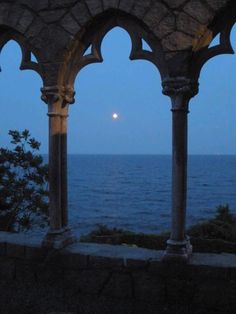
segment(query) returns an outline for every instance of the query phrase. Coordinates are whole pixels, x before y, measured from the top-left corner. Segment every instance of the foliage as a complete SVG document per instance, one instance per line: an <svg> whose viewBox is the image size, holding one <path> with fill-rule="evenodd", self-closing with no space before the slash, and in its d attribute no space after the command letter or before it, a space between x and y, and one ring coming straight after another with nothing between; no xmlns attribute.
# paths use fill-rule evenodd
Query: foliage
<svg viewBox="0 0 236 314"><path fill-rule="evenodd" d="M217 209L215 218L199 223L189 228L187 232L191 239L195 252L212 252L216 253L223 252L236 253L236 215L231 213L228 205L224 206L220 205ZM81 242L96 242L101 243L133 245L150 249L164 250L166 247L166 242L169 237L169 233L163 233L158 235L137 233L115 228L110 228L104 225L98 225L97 228L87 235L82 237L81 238Z"/></svg>
<svg viewBox="0 0 236 314"><path fill-rule="evenodd" d="M4 148L0 148L0 230L9 231L19 231L22 229L29 228L34 220L38 218L42 221L47 222L48 206L48 166L44 164L42 156L38 154L40 143L31 136L27 129L22 132L11 130L8 133L11 139L12 149Z"/></svg>
<svg viewBox="0 0 236 314"><path fill-rule="evenodd" d="M82 242L93 242L113 244L119 244L133 246L137 246L152 249L164 249L166 245L166 242L170 234L164 233L159 235L136 233L129 231L121 229L114 228L110 228L102 224L98 224L95 229L96 230L91 231L88 235L82 236L80 240Z"/></svg>
<svg viewBox="0 0 236 314"><path fill-rule="evenodd" d="M190 236L197 237L199 237L207 239L221 239L225 241L235 242L236 244L236 216L231 213L228 205L222 206L222 205L217 208L217 210L215 218L209 220L191 227L188 232Z"/></svg>

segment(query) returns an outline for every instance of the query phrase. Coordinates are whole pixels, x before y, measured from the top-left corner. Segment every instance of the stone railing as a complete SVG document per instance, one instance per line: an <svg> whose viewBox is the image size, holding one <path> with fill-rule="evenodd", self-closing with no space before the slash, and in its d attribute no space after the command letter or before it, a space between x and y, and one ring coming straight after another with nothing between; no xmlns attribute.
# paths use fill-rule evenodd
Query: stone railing
<svg viewBox="0 0 236 314"><path fill-rule="evenodd" d="M155 251L135 247L80 243L76 243L62 250L49 250L41 247L41 238L29 238L23 235L5 233L0 232L0 301L2 313L12 313L20 308L25 313L52 313L56 311L78 313L132 313L156 313L157 309L171 308L193 309L201 309L202 313L222 310L226 313L233 313L236 308L236 256L232 254L206 254L194 253L188 265L181 264L175 265L161 262L162 251Z"/></svg>

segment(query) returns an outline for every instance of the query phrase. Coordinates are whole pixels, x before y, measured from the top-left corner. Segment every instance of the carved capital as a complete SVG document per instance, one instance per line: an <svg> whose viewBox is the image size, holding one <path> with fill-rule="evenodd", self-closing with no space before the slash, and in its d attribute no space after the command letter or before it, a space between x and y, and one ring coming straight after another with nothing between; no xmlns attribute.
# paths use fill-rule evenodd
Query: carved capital
<svg viewBox="0 0 236 314"><path fill-rule="evenodd" d="M75 95L74 89L72 87L68 86L48 86L41 88L42 95L41 98L45 103L49 105L60 101L63 107L69 104L73 104L75 101L74 97Z"/></svg>
<svg viewBox="0 0 236 314"><path fill-rule="evenodd" d="M47 105L52 104L60 100L61 96L61 93L59 88L57 87L59 86L49 86L41 88L41 94L42 92L41 98Z"/></svg>
<svg viewBox="0 0 236 314"><path fill-rule="evenodd" d="M197 81L190 79L186 77L175 77L173 78L167 78L163 80L162 84L163 90L163 94L171 97L176 96L182 96L190 99L191 98L198 94L199 88L199 84Z"/></svg>
<svg viewBox="0 0 236 314"><path fill-rule="evenodd" d="M74 104L75 100L75 93L74 88L70 86L67 86L63 88L63 95L64 101L68 104Z"/></svg>

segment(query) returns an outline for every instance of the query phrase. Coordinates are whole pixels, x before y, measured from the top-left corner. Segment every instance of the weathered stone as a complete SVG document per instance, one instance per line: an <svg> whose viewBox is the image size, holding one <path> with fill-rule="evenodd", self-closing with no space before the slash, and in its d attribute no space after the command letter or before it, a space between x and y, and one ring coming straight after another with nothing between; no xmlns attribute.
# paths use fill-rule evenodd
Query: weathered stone
<svg viewBox="0 0 236 314"><path fill-rule="evenodd" d="M118 8L119 0L103 0L104 11L105 10L113 8L115 9Z"/></svg>
<svg viewBox="0 0 236 314"><path fill-rule="evenodd" d="M124 261L124 265L126 268L133 269L147 269L149 266L149 262L150 264L149 260L145 260L129 259L125 259Z"/></svg>
<svg viewBox="0 0 236 314"><path fill-rule="evenodd" d="M163 264L161 261L151 260L150 263L148 270L148 273L152 274L150 275L158 276L162 277L163 273L164 275L167 268L166 264Z"/></svg>
<svg viewBox="0 0 236 314"><path fill-rule="evenodd" d="M151 29L157 26L162 19L168 12L168 10L166 6L165 6L161 3L155 3L149 10L146 14L143 19L144 21Z"/></svg>
<svg viewBox="0 0 236 314"><path fill-rule="evenodd" d="M210 280L223 280L227 281L227 280L231 279L231 275L230 268L214 267L214 268L207 266L200 266L196 269L193 267L191 267L191 277L194 278L195 281Z"/></svg>
<svg viewBox="0 0 236 314"><path fill-rule="evenodd" d="M6 243L2 242L0 242L0 256L5 256L6 254Z"/></svg>
<svg viewBox="0 0 236 314"><path fill-rule="evenodd" d="M189 61L190 59L192 54L192 50L188 49L190 50L182 51L184 50L179 51L175 51L171 52L167 50L165 54L165 59L168 65L168 67L169 75L172 77L185 76L188 74L189 67L188 69ZM177 66L178 64L178 68Z"/></svg>
<svg viewBox="0 0 236 314"><path fill-rule="evenodd" d="M0 6L0 24L3 25L5 24L8 25L9 21L8 17L9 11L11 7L12 6L8 3L2 3Z"/></svg>
<svg viewBox="0 0 236 314"><path fill-rule="evenodd" d="M15 263L13 259L6 258L4 257L0 257L0 280L10 280L14 279L15 275Z"/></svg>
<svg viewBox="0 0 236 314"><path fill-rule="evenodd" d="M60 69L63 65L63 63L61 62L47 62L45 63L41 63L41 73L45 86L55 86L57 83L57 81Z"/></svg>
<svg viewBox="0 0 236 314"><path fill-rule="evenodd" d="M179 8L181 6L185 3L186 3L186 0L164 0L165 3L171 8L176 9L174 8Z"/></svg>
<svg viewBox="0 0 236 314"><path fill-rule="evenodd" d="M227 0L206 0L206 1L211 8L216 11L224 7L228 4L229 1Z"/></svg>
<svg viewBox="0 0 236 314"><path fill-rule="evenodd" d="M25 248L24 246L12 243L7 243L7 253L6 253L8 257L12 257L23 258L25 254Z"/></svg>
<svg viewBox="0 0 236 314"><path fill-rule="evenodd" d="M125 0L121 0L119 4L119 9L125 12L129 13L131 10L135 2L135 0L128 0L130 1Z"/></svg>
<svg viewBox="0 0 236 314"><path fill-rule="evenodd" d="M42 9L47 9L49 6L49 0L31 1L33 0L20 0L21 3L28 7L37 11L44 10Z"/></svg>
<svg viewBox="0 0 236 314"><path fill-rule="evenodd" d="M69 13L61 20L60 24L64 29L70 33L70 34L75 35L78 33L81 28L78 24L73 16Z"/></svg>
<svg viewBox="0 0 236 314"><path fill-rule="evenodd" d="M78 2L72 9L71 12L76 19L79 23L81 25L83 25L87 23L87 22L91 20L91 16L86 5L83 3Z"/></svg>
<svg viewBox="0 0 236 314"><path fill-rule="evenodd" d="M28 39L37 37L41 31L45 26L45 25L41 19L40 18L36 18L26 32L25 35Z"/></svg>
<svg viewBox="0 0 236 314"><path fill-rule="evenodd" d="M183 12L184 13L180 13L177 18L177 30L180 31L184 32L193 36L197 36L195 35L200 32L198 31L200 30L202 25L190 16L186 14Z"/></svg>
<svg viewBox="0 0 236 314"><path fill-rule="evenodd" d="M236 282L236 267L232 268L230 268L229 271L230 275L230 279L235 282Z"/></svg>
<svg viewBox="0 0 236 314"><path fill-rule="evenodd" d="M133 278L133 282L135 298L142 301L154 303L159 304L163 303L165 298L165 284L163 280L157 276L150 274L136 272L132 275Z"/></svg>
<svg viewBox="0 0 236 314"><path fill-rule="evenodd" d="M137 17L140 18L142 18L145 14L150 6L151 2L151 0L145 1L141 0L137 0L134 5L131 11L131 15L132 14Z"/></svg>
<svg viewBox="0 0 236 314"><path fill-rule="evenodd" d="M59 62L57 61L63 60L63 50L66 49L67 45L70 40L66 31L65 31L54 24L49 27L49 26L43 28L39 35L36 37L32 38L31 43L33 46L39 49L43 47L44 47L43 53L41 55L45 63L45 61L55 60L53 61L55 62Z"/></svg>
<svg viewBox="0 0 236 314"><path fill-rule="evenodd" d="M193 299L195 292L195 286L193 282L179 279L175 279L169 278L166 282L166 290L167 300L168 304L189 305L190 305Z"/></svg>
<svg viewBox="0 0 236 314"><path fill-rule="evenodd" d="M102 295L106 296L119 298L122 299L128 299L132 298L132 293L133 295L132 288L132 282L131 277L129 274L119 273L113 273L110 279L102 291Z"/></svg>
<svg viewBox="0 0 236 314"><path fill-rule="evenodd" d="M96 256L89 256L89 267L100 269L109 269L122 268L123 266L123 259L117 258L102 257Z"/></svg>
<svg viewBox="0 0 236 314"><path fill-rule="evenodd" d="M78 254L68 253L66 254L60 254L59 259L60 257L60 262L63 267L67 269L83 269L87 267L88 265L88 256L86 255ZM50 263L54 264L54 261L58 260L58 255L55 255L53 259L51 259Z"/></svg>
<svg viewBox="0 0 236 314"><path fill-rule="evenodd" d="M13 27L14 28L15 28L18 22L18 21L23 14L24 11L23 8L18 5L12 5L10 8L10 9L8 13L8 18L9 26Z"/></svg>
<svg viewBox="0 0 236 314"><path fill-rule="evenodd" d="M236 282L231 282L216 280L215 281L203 280L202 283L197 285L195 295L192 301L195 305L200 304L204 304L204 308L218 311L222 311L222 313L232 313L232 309L236 309L236 297L235 299L236 291Z"/></svg>
<svg viewBox="0 0 236 314"><path fill-rule="evenodd" d="M191 0L193 1L189 1L184 8L184 11L191 16L201 23L206 24L210 23L213 18L213 14L201 1L195 0Z"/></svg>
<svg viewBox="0 0 236 314"><path fill-rule="evenodd" d="M88 270L80 271L66 270L64 276L64 282L66 294L70 294L71 290L88 294L98 294L102 289L105 283L108 279L110 275L111 274L107 271L102 271Z"/></svg>
<svg viewBox="0 0 236 314"><path fill-rule="evenodd" d="M169 35L162 40L162 44L165 50L174 51L183 50L192 49L193 42L193 38L192 37L181 32L174 32Z"/></svg>
<svg viewBox="0 0 236 314"><path fill-rule="evenodd" d="M44 22L49 24L50 23L54 23L58 21L66 14L66 10L64 9L59 9L55 10L48 10L42 11L40 12L40 16L44 21Z"/></svg>
<svg viewBox="0 0 236 314"><path fill-rule="evenodd" d="M58 283L62 285L64 277L63 273L63 269L59 267L59 268L55 266L51 265L44 265L38 264L35 275L39 283L44 283L53 285L53 284L57 285Z"/></svg>
<svg viewBox="0 0 236 314"><path fill-rule="evenodd" d="M153 32L157 37L161 39L167 35L173 32L174 32L176 25L176 19L174 15L172 14L168 14L167 16L163 18L161 22L155 27L153 28Z"/></svg>
<svg viewBox="0 0 236 314"><path fill-rule="evenodd" d="M101 0L85 0L85 2L86 2L90 12L92 16L94 16L98 14L103 12L103 8L102 5Z"/></svg>
<svg viewBox="0 0 236 314"><path fill-rule="evenodd" d="M26 281L35 282L35 270L37 266L31 263L25 263L25 261L16 261L15 270L15 279L21 281Z"/></svg>
<svg viewBox="0 0 236 314"><path fill-rule="evenodd" d="M29 27L32 23L35 17L34 16L29 10L25 10L21 16L19 20L17 25L17 29L23 33L25 33Z"/></svg>
<svg viewBox="0 0 236 314"><path fill-rule="evenodd" d="M69 7L78 2L77 0L55 0L57 1L53 0L49 0L50 2L50 8L54 9L57 8L64 8Z"/></svg>
<svg viewBox="0 0 236 314"><path fill-rule="evenodd" d="M25 246L25 258L30 260L38 262L42 262L46 257L48 254L48 250L41 247L30 246L26 245L28 246Z"/></svg>

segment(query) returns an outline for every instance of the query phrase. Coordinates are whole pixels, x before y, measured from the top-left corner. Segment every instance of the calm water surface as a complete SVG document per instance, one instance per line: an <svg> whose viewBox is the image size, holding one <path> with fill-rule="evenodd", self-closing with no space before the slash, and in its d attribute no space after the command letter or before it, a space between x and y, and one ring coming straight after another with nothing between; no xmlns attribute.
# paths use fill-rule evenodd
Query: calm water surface
<svg viewBox="0 0 236 314"><path fill-rule="evenodd" d="M171 199L171 156L113 155L69 155L69 209L70 223L73 229L77 234L86 233L98 224L105 224L112 227L117 227L145 233L155 233L169 229L170 225ZM203 219L214 216L216 207L221 204L229 204L231 209L236 211L236 156L189 156L189 169L187 219L188 226Z"/></svg>

